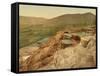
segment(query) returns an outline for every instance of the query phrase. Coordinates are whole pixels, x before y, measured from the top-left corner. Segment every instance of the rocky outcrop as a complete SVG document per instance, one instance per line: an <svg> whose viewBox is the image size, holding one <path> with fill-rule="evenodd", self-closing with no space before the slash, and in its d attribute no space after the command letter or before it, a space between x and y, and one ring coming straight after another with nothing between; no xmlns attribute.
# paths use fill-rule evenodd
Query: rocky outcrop
<svg viewBox="0 0 100 76"><path fill-rule="evenodd" d="M24 63L23 61L22 68L21 66L20 71L23 70L21 71L34 70L39 69L41 67L46 66L49 62L53 60L53 56L56 51L58 51L61 46L61 41L64 35L64 32L60 31L61 32L58 32L55 36L50 38L47 43L44 44L40 46L41 47L34 52L32 54L29 58L28 57Z"/></svg>
<svg viewBox="0 0 100 76"><path fill-rule="evenodd" d="M39 69L39 70L43 70L44 68L44 70L49 69L62 69L66 68L64 69L68 68L66 69L71 68L69 69L74 68L82 68L95 67L96 65L96 47L95 43L96 45L95 36L91 36L87 45L87 47L83 47L83 45L81 43L76 46L72 47L68 47L64 49L58 50L60 51L56 51L56 53L52 56L54 57L52 61L46 66Z"/></svg>
<svg viewBox="0 0 100 76"><path fill-rule="evenodd" d="M65 48L62 48L62 42L61 42L63 38L64 34L65 33L61 31L59 32L54 36L49 39L47 43L43 44L37 49L31 53L31 55L24 60L21 65L20 70L21 71L25 71L40 70L56 69L62 69L67 68L65 69L72 68L79 68L94 67L96 66L96 40L95 36L89 36L82 38L81 37L81 41L78 45L74 46L70 46Z"/></svg>

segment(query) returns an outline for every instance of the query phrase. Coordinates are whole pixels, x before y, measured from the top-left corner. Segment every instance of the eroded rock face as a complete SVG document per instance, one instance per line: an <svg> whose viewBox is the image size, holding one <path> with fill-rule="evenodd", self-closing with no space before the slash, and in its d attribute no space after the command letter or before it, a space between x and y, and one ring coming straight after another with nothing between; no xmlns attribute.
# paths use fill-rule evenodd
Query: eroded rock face
<svg viewBox="0 0 100 76"><path fill-rule="evenodd" d="M38 49L33 52L32 53L23 63L22 65L21 63L22 67L21 66L20 71L25 71L40 70L56 69L73 68L78 68L91 67L95 67L96 65L96 41L95 36L89 36L89 39L88 40L86 39L88 42L87 41L85 48L82 43L85 43L83 42L84 40L82 42L75 46L70 46L63 49L62 47L61 49L61 41L63 37L64 33L62 32L58 32L55 36L50 38L46 44L41 45Z"/></svg>
<svg viewBox="0 0 100 76"><path fill-rule="evenodd" d="M29 58L26 59L24 63L23 62L21 69L20 67L20 71L25 71L30 70L28 71L33 70L35 70L40 68L46 65L51 61L53 60L53 56L56 51L58 51L61 46L61 41L64 35L63 36L64 32L61 31L59 32L53 37L49 39L47 43L40 46L39 49L38 49L34 52L32 54Z"/></svg>

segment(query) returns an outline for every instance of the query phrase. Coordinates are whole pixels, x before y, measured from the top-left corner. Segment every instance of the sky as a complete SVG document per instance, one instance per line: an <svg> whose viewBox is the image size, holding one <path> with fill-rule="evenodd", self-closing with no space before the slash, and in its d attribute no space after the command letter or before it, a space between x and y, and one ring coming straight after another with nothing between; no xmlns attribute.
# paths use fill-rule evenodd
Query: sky
<svg viewBox="0 0 100 76"><path fill-rule="evenodd" d="M66 7L58 7L48 6L44 6L30 5L19 5L19 15L22 16L36 17L42 17L50 19L51 18L66 14L74 14L81 13L79 14L90 12L95 15L96 14L96 10L95 9L85 8L80 8Z"/></svg>

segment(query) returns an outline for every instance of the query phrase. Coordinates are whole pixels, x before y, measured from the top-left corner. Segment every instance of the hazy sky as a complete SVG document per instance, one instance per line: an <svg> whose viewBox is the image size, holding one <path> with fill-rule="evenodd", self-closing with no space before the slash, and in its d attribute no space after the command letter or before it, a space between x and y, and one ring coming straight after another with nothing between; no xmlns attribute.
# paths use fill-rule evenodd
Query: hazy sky
<svg viewBox="0 0 100 76"><path fill-rule="evenodd" d="M25 16L38 17L51 18L65 14L69 14L82 13L90 12L94 14L96 14L96 10L95 9L83 8L79 8L65 7L57 7L47 6L43 6L29 5L20 5L19 8L19 15L21 16Z"/></svg>

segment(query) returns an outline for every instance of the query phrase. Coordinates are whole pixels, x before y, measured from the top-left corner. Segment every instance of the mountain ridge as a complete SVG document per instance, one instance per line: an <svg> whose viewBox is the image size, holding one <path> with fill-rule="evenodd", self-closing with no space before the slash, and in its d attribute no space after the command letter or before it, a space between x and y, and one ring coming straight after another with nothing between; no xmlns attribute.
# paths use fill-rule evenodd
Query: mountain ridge
<svg viewBox="0 0 100 76"><path fill-rule="evenodd" d="M48 26L57 25L55 26L60 25L76 25L81 24L79 25L83 24L81 25L89 24L87 25L95 24L95 15L89 12L81 14L80 13L72 14L65 14L49 19L48 19L41 17L32 17L20 16L20 25L36 25L41 24L45 26Z"/></svg>

